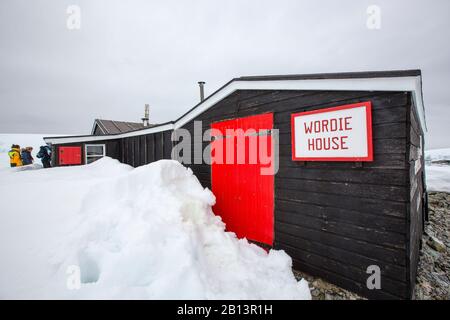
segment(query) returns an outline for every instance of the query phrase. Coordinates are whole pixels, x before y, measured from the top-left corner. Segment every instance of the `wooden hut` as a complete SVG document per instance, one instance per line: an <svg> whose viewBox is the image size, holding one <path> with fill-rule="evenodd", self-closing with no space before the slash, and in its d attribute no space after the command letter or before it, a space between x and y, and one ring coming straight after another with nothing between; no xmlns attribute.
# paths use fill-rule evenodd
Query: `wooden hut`
<svg viewBox="0 0 450 320"><path fill-rule="evenodd" d="M422 96L421 72L417 70L303 75L242 77L233 79L191 109L175 121L122 133L97 136L49 137L44 140L52 145L54 165L85 164L106 155L136 167L161 159L171 158L173 148L178 145L177 133L180 128L192 132L191 151L202 150L211 142L201 140L208 129L223 129L256 128L257 137L272 146L280 146L270 155L276 158L276 175L261 175L255 172L265 166L259 162L251 166L213 164L198 155L186 165L190 167L203 185L213 190L218 200L214 210L227 224L227 229L262 245L284 250L292 257L294 268L325 279L341 287L370 298L389 299L407 299L413 296L424 220L426 216L427 201L424 171L424 149L425 115ZM76 161L64 161L66 150L77 150L80 154ZM379 284L370 284L377 269L381 272ZM213 135L214 144L228 136Z"/></svg>

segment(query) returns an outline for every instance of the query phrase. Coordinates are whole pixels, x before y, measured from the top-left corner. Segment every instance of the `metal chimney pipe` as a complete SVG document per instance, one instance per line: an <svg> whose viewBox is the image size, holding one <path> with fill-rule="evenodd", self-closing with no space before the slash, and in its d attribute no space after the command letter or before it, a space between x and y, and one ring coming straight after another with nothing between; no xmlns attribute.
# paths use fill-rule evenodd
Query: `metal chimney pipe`
<svg viewBox="0 0 450 320"><path fill-rule="evenodd" d="M145 117L140 119L143 121L143 126L148 126L149 124L149 104L145 104L144 116Z"/></svg>
<svg viewBox="0 0 450 320"><path fill-rule="evenodd" d="M201 82L198 82L200 90L200 101L203 101L204 99L204 86L205 82L203 81L199 81Z"/></svg>

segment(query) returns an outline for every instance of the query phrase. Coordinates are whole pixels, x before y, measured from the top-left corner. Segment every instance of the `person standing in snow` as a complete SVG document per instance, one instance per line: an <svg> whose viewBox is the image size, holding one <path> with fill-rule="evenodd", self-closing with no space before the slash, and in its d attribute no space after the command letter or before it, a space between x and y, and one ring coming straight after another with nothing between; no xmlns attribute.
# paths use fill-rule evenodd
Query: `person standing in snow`
<svg viewBox="0 0 450 320"><path fill-rule="evenodd" d="M23 165L26 165L33 164L34 160L31 154L31 153L33 149L32 147L27 147L23 149L22 148L21 156Z"/></svg>
<svg viewBox="0 0 450 320"><path fill-rule="evenodd" d="M13 167L17 167L22 166L22 162L20 152L20 146L18 145L13 144L11 147L11 149L8 153L8 154L10 158L10 166Z"/></svg>
<svg viewBox="0 0 450 320"><path fill-rule="evenodd" d="M39 158L40 158L44 168L50 168L51 166L51 151L50 147L46 146L41 146L39 151L36 156Z"/></svg>

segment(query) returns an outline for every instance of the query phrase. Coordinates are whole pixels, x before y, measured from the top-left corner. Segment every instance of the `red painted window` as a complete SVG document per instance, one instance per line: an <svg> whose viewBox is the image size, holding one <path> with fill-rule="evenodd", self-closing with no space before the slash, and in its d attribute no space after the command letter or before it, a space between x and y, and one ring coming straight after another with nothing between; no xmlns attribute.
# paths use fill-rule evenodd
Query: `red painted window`
<svg viewBox="0 0 450 320"><path fill-rule="evenodd" d="M59 148L59 165L78 165L82 163L81 154L81 146L68 146L64 147L62 146L60 147Z"/></svg>
<svg viewBox="0 0 450 320"><path fill-rule="evenodd" d="M214 139L212 143L212 190L216 196L217 202L213 209L216 214L221 216L226 225L226 229L236 233L239 238L244 238L272 246L274 235L274 175L261 175L261 169L267 169L273 162L271 129L273 128L273 113L254 116L213 123L211 128L221 132L213 132ZM227 134L226 129L243 129L235 134ZM260 157L261 148L268 150L262 153L269 157ZM257 152L253 151L256 144Z"/></svg>

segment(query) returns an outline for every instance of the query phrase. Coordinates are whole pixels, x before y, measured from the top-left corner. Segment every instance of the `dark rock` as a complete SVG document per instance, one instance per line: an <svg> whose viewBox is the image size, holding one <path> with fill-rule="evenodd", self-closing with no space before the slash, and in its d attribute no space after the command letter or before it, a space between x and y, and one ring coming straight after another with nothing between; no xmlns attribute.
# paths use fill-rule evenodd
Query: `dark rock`
<svg viewBox="0 0 450 320"><path fill-rule="evenodd" d="M430 236L427 242L428 245L435 250L439 252L444 252L446 248L445 244L440 240L435 237L431 236Z"/></svg>
<svg viewBox="0 0 450 320"><path fill-rule="evenodd" d="M450 226L450 195L445 193L439 192L437 193L433 192L429 194L429 222L425 224L425 232L422 239L423 244L421 249L417 275L415 295L415 299L432 300L444 300L450 298L450 256L447 247L449 246Z"/></svg>

